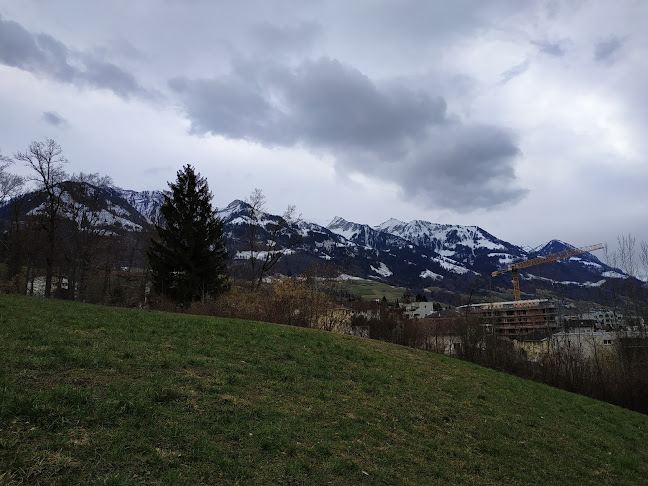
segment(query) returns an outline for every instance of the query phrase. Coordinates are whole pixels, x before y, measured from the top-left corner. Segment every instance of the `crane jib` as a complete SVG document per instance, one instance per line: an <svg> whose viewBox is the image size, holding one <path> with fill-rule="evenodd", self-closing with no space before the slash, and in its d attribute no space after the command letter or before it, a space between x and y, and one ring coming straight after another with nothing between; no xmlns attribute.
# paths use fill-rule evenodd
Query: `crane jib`
<svg viewBox="0 0 648 486"><path fill-rule="evenodd" d="M553 262L561 259L570 257L596 250L604 248L605 244L598 244L577 248L570 248L554 253L533 258L525 261L508 264L505 270L498 270L491 273L493 277L504 273L511 272L513 281L515 301L520 299L518 272L519 269L526 268L540 264L549 262Z"/></svg>

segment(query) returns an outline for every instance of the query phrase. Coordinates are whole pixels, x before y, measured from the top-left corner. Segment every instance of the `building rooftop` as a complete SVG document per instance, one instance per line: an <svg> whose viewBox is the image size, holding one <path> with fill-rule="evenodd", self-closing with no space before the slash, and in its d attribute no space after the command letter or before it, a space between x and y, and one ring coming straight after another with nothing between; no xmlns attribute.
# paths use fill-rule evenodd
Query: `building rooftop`
<svg viewBox="0 0 648 486"><path fill-rule="evenodd" d="M537 306L550 303L549 299L531 299L527 300L512 301L498 302L487 303L471 304L471 305L456 307L459 309L470 307L470 308L489 309L512 308L520 308Z"/></svg>

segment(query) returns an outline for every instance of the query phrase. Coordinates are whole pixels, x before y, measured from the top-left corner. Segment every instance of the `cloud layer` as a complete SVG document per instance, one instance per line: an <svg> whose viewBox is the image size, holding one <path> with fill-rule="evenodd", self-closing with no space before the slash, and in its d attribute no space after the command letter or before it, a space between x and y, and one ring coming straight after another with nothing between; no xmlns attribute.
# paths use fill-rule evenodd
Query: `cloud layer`
<svg viewBox="0 0 648 486"><path fill-rule="evenodd" d="M28 31L15 21L5 20L0 17L0 63L62 82L74 84L81 87L89 87L109 90L122 98L127 99L134 96L148 96L146 90L140 86L132 74L112 63L108 62L93 54L72 51L54 37L44 33L34 34Z"/></svg>
<svg viewBox="0 0 648 486"><path fill-rule="evenodd" d="M79 172L110 171L119 184L138 189L161 188L182 163L194 163L209 180L222 205L260 186L279 207L296 203L304 213L325 224L336 214L374 225L389 217L479 225L508 240L535 245L554 237L578 244L615 239L619 231L642 231L645 240L646 198L640 182L646 180L648 97L645 91L648 1L558 0L527 2L516 0L421 0L354 2L296 0L233 2L122 0L104 2L20 0L0 6L0 111L11 115L0 119L0 144L11 153L34 139L56 137Z"/></svg>
<svg viewBox="0 0 648 486"><path fill-rule="evenodd" d="M525 193L516 180L514 164L520 153L511 134L495 126L466 124L448 115L445 99L395 82L377 83L353 67L328 57L303 62L294 67L277 63L238 62L227 76L210 79L175 78L169 85L182 102L195 134L209 133L235 139L244 139L270 146L302 146L334 155L338 173L355 172L398 185L403 198L415 200L427 207L451 207L457 210L490 209L504 203L519 200Z"/></svg>

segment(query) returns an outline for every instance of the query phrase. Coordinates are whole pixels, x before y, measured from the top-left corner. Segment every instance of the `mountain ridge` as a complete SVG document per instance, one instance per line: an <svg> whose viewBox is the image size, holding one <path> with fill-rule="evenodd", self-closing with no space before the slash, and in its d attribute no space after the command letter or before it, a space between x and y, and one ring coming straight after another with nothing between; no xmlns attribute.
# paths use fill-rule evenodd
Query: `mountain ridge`
<svg viewBox="0 0 648 486"><path fill-rule="evenodd" d="M299 274L315 263L332 265L351 275L415 289L422 289L432 286L454 291L468 291L482 275L490 278L491 272L515 261L521 261L574 246L559 240L552 240L531 250L502 240L479 227L434 223L418 219L406 222L391 218L377 226L351 222L337 215L327 226L301 220L291 222L289 228L278 236L278 243L290 249L274 270L286 274ZM531 292L557 283L569 287L591 288L593 284L623 275L620 271L605 264L592 254L583 255L524 270L521 277L525 282L524 290ZM129 230L136 231L146 222L150 225L162 222L160 208L164 199L162 191L138 191L110 188L94 188L108 195L99 202L110 209L119 208L120 217L131 217L135 223ZM228 250L234 263L244 261L249 249L250 205L237 198L223 208L215 208L223 221ZM281 216L262 213L256 216L260 231L269 234L281 220ZM24 201L36 201L36 191L22 198L25 214L35 209ZM504 275L494 279L492 284L507 289L511 281ZM8 204L0 208L0 220L7 219ZM68 187L80 184L67 182ZM131 208L138 213L137 217L132 213ZM129 229L123 222L122 227Z"/></svg>

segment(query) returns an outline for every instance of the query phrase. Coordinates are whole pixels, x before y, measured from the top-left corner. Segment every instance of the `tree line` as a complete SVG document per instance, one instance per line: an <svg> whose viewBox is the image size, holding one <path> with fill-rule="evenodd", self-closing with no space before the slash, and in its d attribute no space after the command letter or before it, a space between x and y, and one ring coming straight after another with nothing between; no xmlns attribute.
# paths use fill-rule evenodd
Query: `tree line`
<svg viewBox="0 0 648 486"><path fill-rule="evenodd" d="M40 292L46 297L58 297L98 303L122 305L138 305L143 297L148 277L148 265L144 258L151 236L147 227L140 232L129 232L106 224L102 203L114 193L111 177L85 173L69 174L65 170L68 163L59 144L51 139L33 142L23 151L16 152L12 157L1 155L0 176L0 210L3 222L0 235L0 291L32 294ZM13 164L21 164L30 169L28 175L24 177L8 173Z"/></svg>
<svg viewBox="0 0 648 486"><path fill-rule="evenodd" d="M269 223L260 221L265 215L265 196L258 188L246 199L249 209L249 231L245 264L233 266L227 253L222 222L211 204L212 194L205 179L189 164L177 172L177 179L169 184L160 210L162 218L155 226L143 225L140 232L106 223L102 202L115 194L111 177L95 174L68 174L65 169L68 162L60 145L50 138L30 143L25 150L14 153L12 157L0 154L0 215L4 225L0 230L0 290L65 298L97 303L124 305L147 305L151 301L185 309L195 302L215 299L231 288L232 276L239 284L241 279L248 281L243 286L255 291L260 290L264 277L299 239L293 225L299 221L294 206L289 206L285 213ZM31 169L26 177L10 174L9 169L16 163Z"/></svg>

